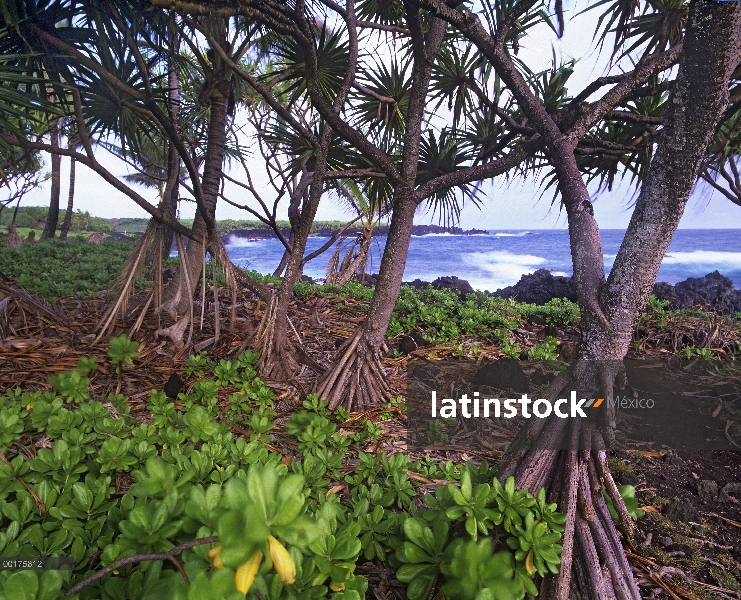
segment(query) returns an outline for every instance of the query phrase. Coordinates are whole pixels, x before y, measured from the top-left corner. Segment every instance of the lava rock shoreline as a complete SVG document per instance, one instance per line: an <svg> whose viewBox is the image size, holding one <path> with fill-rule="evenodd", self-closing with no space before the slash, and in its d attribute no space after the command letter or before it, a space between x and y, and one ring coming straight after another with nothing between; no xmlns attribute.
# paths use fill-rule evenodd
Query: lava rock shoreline
<svg viewBox="0 0 741 600"><path fill-rule="evenodd" d="M700 278L690 278L674 285L664 282L656 283L652 291L658 299L669 301L669 309L696 309L723 314L731 314L741 311L741 290L735 289L733 282L716 270ZM533 273L523 275L518 283L486 294L506 298L511 298L521 302L543 305L555 298L564 298L576 302L576 290L572 277L555 276L546 269L539 269ZM451 289L463 294L475 292L468 281L453 276L439 278L432 282L426 282L418 279L405 283L419 289L425 289L430 285L435 289ZM366 277L366 283L370 279L373 284L374 277Z"/></svg>
<svg viewBox="0 0 741 600"><path fill-rule="evenodd" d="M474 229L466 230L456 227L445 227L434 225L413 225L412 236L420 236L434 234L467 235L489 235L489 231ZM252 241L276 238L275 233L268 225L248 230L244 229L234 230L222 237L226 239L233 236L239 239L244 239ZM340 227L327 227L315 228L310 237L331 237L340 231ZM379 225L373 231L373 237L387 237L389 226ZM351 227L343 234L349 236L358 235L363 231L361 227ZM290 228L285 228L280 230L287 240L290 235Z"/></svg>

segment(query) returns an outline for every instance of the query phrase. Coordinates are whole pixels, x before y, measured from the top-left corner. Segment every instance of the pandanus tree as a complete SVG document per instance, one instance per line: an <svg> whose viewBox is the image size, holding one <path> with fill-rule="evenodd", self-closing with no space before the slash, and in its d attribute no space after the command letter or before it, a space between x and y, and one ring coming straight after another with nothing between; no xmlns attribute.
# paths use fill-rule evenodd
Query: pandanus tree
<svg viewBox="0 0 741 600"><path fill-rule="evenodd" d="M513 7L492 33L472 13L458 11L438 0L421 0L423 5L461 31L479 50L513 96L534 134L540 137L568 219L575 282L581 311L581 336L576 363L553 382L545 394L553 400L566 389L576 390L580 397L613 397L613 388L622 376L622 366L637 320L644 309L664 255L676 229L729 96L729 82L741 60L741 10L737 5L693 0L687 8L685 29L679 19L673 37L666 34L667 27L651 30L641 21L631 30L629 14L619 43L644 51L633 73L676 52L679 66L669 99L663 108L661 133L646 131L633 138L634 148L627 148L619 127L596 126L596 120L606 118L646 125L657 125L656 117L641 114L635 102L628 116L616 110L615 96L635 92L636 75L627 74L602 79L586 90L592 93L604 84L617 83L596 102L583 103L589 96L584 91L575 111L549 109L504 50L503 37L518 17L536 3L522 1ZM605 439L614 416L607 409L602 427L576 419L537 419L521 431L503 459L498 473L503 477L514 475L518 486L534 491L545 486L567 515L559 574L545 579L542 589L546 598L621 598L638 600L640 596L601 491L605 489L617 509L624 532L630 537L633 526L606 465ZM655 147L643 172L631 161L642 183L632 218L610 274L606 279L600 237L587 185L590 161L579 161L580 155L598 155L601 160L618 150L623 160L637 159L643 137L651 137ZM589 142L602 152L586 151L583 142Z"/></svg>
<svg viewBox="0 0 741 600"><path fill-rule="evenodd" d="M356 222L359 222L360 232L356 234L351 234L342 239L337 245L327 267L325 283L342 286L357 276L363 284L369 257L371 257L371 247L375 228L388 213L390 208L385 198L380 201L374 198L373 190L364 191L352 180L342 182L336 191L340 201L347 205L358 215Z"/></svg>
<svg viewBox="0 0 741 600"><path fill-rule="evenodd" d="M155 220L151 228L156 235L146 235L123 274L121 295L101 324L101 335L111 326L119 309L125 308L125 299L145 251L144 247L153 237L162 246L162 224L190 240L187 253L181 243L181 268L168 289L155 291L155 304L172 314L180 324L176 332L192 321L192 296L202 271L206 249L222 265L231 285L238 280L261 295L266 293L262 287L232 265L216 231L214 219L216 203L221 186L227 127L233 113L235 100L232 74L226 62L211 49L198 46L193 29L181 30L188 25L173 21L174 16L143 2L111 2L71 3L59 1L18 0L8 12L8 26L0 35L3 54L19 57L10 67L44 75L45 81L65 93L57 93L57 103L74 122L82 150L58 147L39 138L31 139L10 132L3 137L7 144L69 156L102 176L105 180L145 209ZM173 219L172 201L157 206L147 200L134 188L115 176L98 161L93 150L94 141L113 137L130 153L137 154L140 140L165 140L168 147L167 192L171 201L182 162L198 209L192 230ZM192 52L194 71L200 71L201 81L195 106L188 106L192 114L200 113L206 137L201 163L197 161L198 150L179 124L181 106L173 88L173 65L181 63L176 44L167 41L174 31ZM203 16L198 23L226 47L231 47L226 38L240 34L245 42L231 50L230 60L249 50L250 22Z"/></svg>
<svg viewBox="0 0 741 600"><path fill-rule="evenodd" d="M539 144L529 141L509 152L511 143L519 134L507 135L503 128L511 118L505 104L491 103L481 105L450 125L435 117L435 99L440 103L452 93L447 69L457 76L455 57L461 37L454 34L447 37L445 21L432 18L415 3L351 2L341 6L330 0L324 1L320 19L318 6L301 3L287 6L269 1L254 3L249 15L288 40L299 62L279 77L296 81L294 89L302 91L324 123L325 131L331 131L349 147L345 178L351 176L362 186L384 188L393 208L390 229L374 295L367 320L340 350L335 362L319 382L317 392L329 399L332 408L344 403L349 409L374 405L388 393L379 352L401 284L415 213L424 202L455 215L462 197L476 198L470 184L508 172L525 161ZM349 111L334 104L342 89L337 87L338 77L331 74L341 61L326 62L344 44L349 62L357 61L357 73L350 77ZM184 13L201 14L216 8L227 14L238 13L240 8L217 2L167 2L167 6ZM513 39L547 16L542 11L523 20ZM318 37L313 33L320 24L329 24L344 37ZM376 36L383 36L393 50L388 56L371 51L377 42ZM245 73L239 73L267 100L263 85ZM269 103L284 120L291 121L274 97ZM295 129L310 141L317 135L292 123ZM461 108L460 99L451 97L452 107ZM466 65L481 63L467 56ZM466 93L463 98L469 102L472 94Z"/></svg>
<svg viewBox="0 0 741 600"><path fill-rule="evenodd" d="M231 177L226 178L249 192L264 210L262 214L245 205L240 206L270 225L286 247L285 271L280 288L270 298L252 345L261 352L259 367L263 376L292 376L301 361L320 373L321 367L304 352L300 340L290 341L288 311L295 283L300 277L303 269L305 248L321 198L330 182L353 174L346 171L344 163L345 153L332 129L313 111L306 109L305 50L294 37L282 35L280 30L262 40L269 60L262 61L263 74L259 75L228 58L226 48L204 29L195 25L230 67L234 75L249 85L260 98L254 110L263 111L268 108L276 114L253 115L252 122L259 138L258 146L266 160L266 170L277 197L271 210L253 183L250 166L242 161L247 181L239 181ZM346 43L342 42L340 33L331 31L323 24L303 18L296 24L295 31L305 45L311 47L320 56L319 67L330 102L338 111L343 107L355 75L356 59ZM275 205L284 195L289 199L289 215L292 227L290 239L286 241L275 222Z"/></svg>

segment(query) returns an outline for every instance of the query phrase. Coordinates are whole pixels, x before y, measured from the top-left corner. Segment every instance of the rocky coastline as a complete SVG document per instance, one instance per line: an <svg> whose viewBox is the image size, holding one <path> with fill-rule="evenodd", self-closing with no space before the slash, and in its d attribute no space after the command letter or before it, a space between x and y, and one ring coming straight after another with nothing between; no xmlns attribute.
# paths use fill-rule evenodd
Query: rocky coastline
<svg viewBox="0 0 741 600"><path fill-rule="evenodd" d="M658 299L668 301L670 309L697 309L720 314L731 314L741 311L741 290L735 289L733 282L716 270L700 278L690 278L675 285L664 282L656 283L652 292ZM485 292L489 295L515 299L520 302L542 305L555 298L564 298L576 302L576 290L572 277L555 276L545 269L539 269L533 273L523 275L517 284L492 292ZM417 279L406 284L423 290L430 285L436 289L451 289L463 294L475 292L468 281L452 276L439 278L432 282L427 282Z"/></svg>
<svg viewBox="0 0 741 600"><path fill-rule="evenodd" d="M434 225L413 225L412 235L417 236L436 234L465 235L489 235L489 231L476 229L465 230L458 227L445 227ZM254 241L276 238L274 231L269 226L261 226L250 229L239 229L230 231L224 238L234 237ZM311 237L331 237L339 232L341 227L318 227L312 232ZM385 225L378 225L373 232L373 237L387 237L389 228ZM344 235L352 236L361 233L362 229L358 227L350 227ZM290 228L284 228L280 231L287 239L290 235Z"/></svg>

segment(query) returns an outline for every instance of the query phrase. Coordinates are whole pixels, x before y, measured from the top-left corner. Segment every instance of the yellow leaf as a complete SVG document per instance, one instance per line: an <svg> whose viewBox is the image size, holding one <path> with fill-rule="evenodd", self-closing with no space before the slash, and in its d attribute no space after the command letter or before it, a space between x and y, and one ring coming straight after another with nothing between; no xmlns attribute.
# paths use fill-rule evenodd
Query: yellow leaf
<svg viewBox="0 0 741 600"><path fill-rule="evenodd" d="M533 558L533 549L531 548L526 558L525 565L527 573L531 575L535 572L535 568Z"/></svg>
<svg viewBox="0 0 741 600"><path fill-rule="evenodd" d="M222 548L221 544L213 548L208 552L208 556L213 559L213 566L219 569L224 567L223 563L221 559L220 555Z"/></svg>
<svg viewBox="0 0 741 600"><path fill-rule="evenodd" d="M273 536L268 536L270 556L281 581L285 585L289 585L295 582L296 572L295 564L292 558L284 546Z"/></svg>
<svg viewBox="0 0 741 600"><path fill-rule="evenodd" d="M249 591L254 581L263 557L263 553L258 550L252 557L238 568L235 574L235 584L237 590L246 595Z"/></svg>
<svg viewBox="0 0 741 600"><path fill-rule="evenodd" d="M330 589L335 592L340 592L344 590L345 588L345 583L343 582L336 582L332 581L330 585Z"/></svg>

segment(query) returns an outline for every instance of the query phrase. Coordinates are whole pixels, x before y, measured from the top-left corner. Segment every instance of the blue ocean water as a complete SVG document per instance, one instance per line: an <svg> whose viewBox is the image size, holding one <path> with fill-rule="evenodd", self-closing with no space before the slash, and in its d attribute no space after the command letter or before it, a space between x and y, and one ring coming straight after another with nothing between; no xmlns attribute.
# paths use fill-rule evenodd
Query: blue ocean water
<svg viewBox="0 0 741 600"><path fill-rule="evenodd" d="M404 276L405 281L416 279L431 281L441 276L455 275L470 282L475 289L493 291L516 283L522 275L544 267L559 275L572 275L572 269L568 232L564 230L495 230L486 235L467 236L444 234L413 236L411 243ZM685 229L677 231L660 269L658 280L674 284L690 277L700 277L717 270L734 281L735 287L741 289L741 229L708 230ZM277 239L251 241L247 239L230 236L225 242L234 263L265 273L272 273L279 262L284 249ZM624 236L624 230L602 230L602 239L606 272L610 269ZM323 278L334 247L307 264L303 272L313 278ZM385 238L374 238L370 270L377 273ZM325 244L328 238L314 237L308 240L307 254Z"/></svg>

